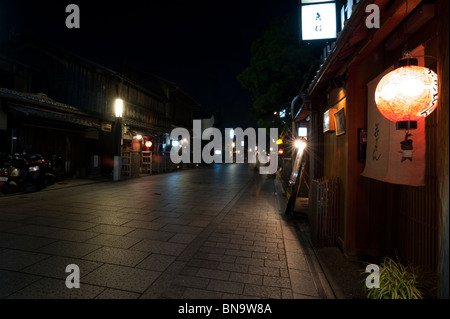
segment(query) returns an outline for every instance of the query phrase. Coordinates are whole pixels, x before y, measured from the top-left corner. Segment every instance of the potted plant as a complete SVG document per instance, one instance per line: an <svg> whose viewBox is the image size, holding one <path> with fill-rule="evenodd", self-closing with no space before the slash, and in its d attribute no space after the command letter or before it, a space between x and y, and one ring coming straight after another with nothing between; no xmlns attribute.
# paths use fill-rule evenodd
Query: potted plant
<svg viewBox="0 0 450 319"><path fill-rule="evenodd" d="M368 299L422 299L427 298L429 293L424 284L425 280L424 275L426 273L419 273L416 269L402 265L398 260L396 261L388 257L386 257L379 267L379 288L368 288L365 284L365 291L366 289Z"/></svg>

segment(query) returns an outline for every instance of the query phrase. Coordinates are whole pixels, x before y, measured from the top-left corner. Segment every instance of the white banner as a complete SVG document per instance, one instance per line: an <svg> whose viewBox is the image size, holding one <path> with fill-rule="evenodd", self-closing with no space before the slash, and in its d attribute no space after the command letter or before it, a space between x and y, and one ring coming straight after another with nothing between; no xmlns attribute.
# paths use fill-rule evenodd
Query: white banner
<svg viewBox="0 0 450 319"><path fill-rule="evenodd" d="M365 169L362 176L390 183L414 186L423 186L425 174L425 153L426 149L425 132L425 118L419 120L417 129L410 130L408 137L405 130L397 130L395 123L388 120L378 111L375 101L375 90L378 83L382 77L393 69L393 67L367 84L368 90L368 107L367 148Z"/></svg>

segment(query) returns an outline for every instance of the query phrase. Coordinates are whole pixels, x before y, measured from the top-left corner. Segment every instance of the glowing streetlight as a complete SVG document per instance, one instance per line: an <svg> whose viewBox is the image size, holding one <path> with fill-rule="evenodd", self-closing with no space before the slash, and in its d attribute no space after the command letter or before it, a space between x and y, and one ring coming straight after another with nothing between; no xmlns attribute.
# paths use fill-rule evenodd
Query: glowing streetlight
<svg viewBox="0 0 450 319"><path fill-rule="evenodd" d="M124 104L122 99L118 98L115 101L115 115L117 118L121 118L123 115L123 106Z"/></svg>
<svg viewBox="0 0 450 319"><path fill-rule="evenodd" d="M306 142L304 140L298 139L296 141L295 139L294 146L298 149L300 150L298 151L303 151L306 147Z"/></svg>
<svg viewBox="0 0 450 319"><path fill-rule="evenodd" d="M122 131L122 120L124 104L123 100L118 97L115 101L115 111L116 121L115 125L116 135L116 149L114 159L114 164L113 177L114 181L119 181L121 174L121 157L123 132Z"/></svg>

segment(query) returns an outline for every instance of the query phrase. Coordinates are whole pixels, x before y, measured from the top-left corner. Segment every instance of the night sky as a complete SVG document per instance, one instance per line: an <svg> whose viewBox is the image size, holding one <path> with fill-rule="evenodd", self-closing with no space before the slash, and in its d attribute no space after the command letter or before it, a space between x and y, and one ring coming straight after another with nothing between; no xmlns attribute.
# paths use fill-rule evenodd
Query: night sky
<svg viewBox="0 0 450 319"><path fill-rule="evenodd" d="M217 116L220 109L224 127L246 127L256 125L247 110L251 105L250 93L241 87L235 77L249 65L251 43L257 39L275 17L284 17L287 13L298 10L298 0L281 0L175 1L170 0L160 1L97 1L74 0L68 1L41 1L1 0L0 5L0 40L4 40L14 30L15 34L25 33L35 35L47 42L79 55L103 66L114 69L122 63L159 76L176 83L201 104L203 110L212 111ZM66 6L71 3L77 4L80 9L80 29L68 29L65 25L66 17L70 14L65 12Z"/></svg>

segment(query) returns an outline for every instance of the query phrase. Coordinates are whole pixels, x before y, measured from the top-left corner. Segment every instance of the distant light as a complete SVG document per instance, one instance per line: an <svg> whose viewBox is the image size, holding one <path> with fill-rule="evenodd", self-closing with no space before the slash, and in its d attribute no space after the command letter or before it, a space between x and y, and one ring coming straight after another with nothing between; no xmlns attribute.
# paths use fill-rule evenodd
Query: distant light
<svg viewBox="0 0 450 319"><path fill-rule="evenodd" d="M232 146L234 149L236 146L236 145L233 141Z"/></svg>
<svg viewBox="0 0 450 319"><path fill-rule="evenodd" d="M278 152L279 155L282 155L284 153L283 149L279 149Z"/></svg>
<svg viewBox="0 0 450 319"><path fill-rule="evenodd" d="M118 99L115 100L115 113L116 117L122 117L123 113L123 100L118 98Z"/></svg>
<svg viewBox="0 0 450 319"><path fill-rule="evenodd" d="M179 141L175 140L173 141L172 142L172 146L174 147L178 147L179 145Z"/></svg>
<svg viewBox="0 0 450 319"><path fill-rule="evenodd" d="M152 146L152 142L150 141L146 141L145 144L146 147L150 148Z"/></svg>
<svg viewBox="0 0 450 319"><path fill-rule="evenodd" d="M303 151L306 147L306 142L304 140L298 139L297 139L294 144L295 147L301 151Z"/></svg>
<svg viewBox="0 0 450 319"><path fill-rule="evenodd" d="M142 139L142 135L138 135L135 137L137 140L141 140Z"/></svg>
<svg viewBox="0 0 450 319"><path fill-rule="evenodd" d="M278 139L276 142L276 145L280 145L283 144L283 143L282 139Z"/></svg>

